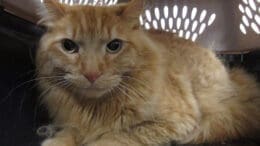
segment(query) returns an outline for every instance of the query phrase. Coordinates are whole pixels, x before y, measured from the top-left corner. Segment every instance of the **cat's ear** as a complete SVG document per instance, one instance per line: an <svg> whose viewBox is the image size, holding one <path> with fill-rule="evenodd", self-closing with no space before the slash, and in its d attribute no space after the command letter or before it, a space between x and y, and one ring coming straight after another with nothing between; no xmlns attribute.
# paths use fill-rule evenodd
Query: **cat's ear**
<svg viewBox="0 0 260 146"><path fill-rule="evenodd" d="M142 15L144 8L145 4L145 0L131 0L126 6L124 10L122 15L123 15L124 18L126 18L132 27L135 28L139 27L140 23L139 25L139 17L141 13Z"/></svg>
<svg viewBox="0 0 260 146"><path fill-rule="evenodd" d="M58 0L43 0L43 3L39 3L38 1L38 14L40 17L40 21L37 23L42 24L48 26L52 25L53 21L54 21L64 16L66 12L68 6L65 5L58 2Z"/></svg>
<svg viewBox="0 0 260 146"><path fill-rule="evenodd" d="M130 17L138 17L143 11L145 3L145 0L131 0L127 5L127 6L124 12L124 15Z"/></svg>

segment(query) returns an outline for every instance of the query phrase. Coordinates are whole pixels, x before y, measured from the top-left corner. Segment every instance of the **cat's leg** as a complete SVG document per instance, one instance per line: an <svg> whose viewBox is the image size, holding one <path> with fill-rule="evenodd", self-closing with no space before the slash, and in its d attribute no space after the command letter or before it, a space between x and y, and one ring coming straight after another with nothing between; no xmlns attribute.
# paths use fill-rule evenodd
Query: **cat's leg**
<svg viewBox="0 0 260 146"><path fill-rule="evenodd" d="M55 134L55 136L51 138L46 139L41 145L42 146L78 146L76 140L76 131L72 129L63 129L63 130Z"/></svg>
<svg viewBox="0 0 260 146"><path fill-rule="evenodd" d="M198 127L198 123L196 119L189 116L185 117L185 115L180 115L184 118L179 121L147 121L134 126L128 130L123 131L119 132L113 132L105 134L96 141L93 142L89 144L86 145L89 146L104 146L102 145L111 146L133 146L131 145L140 146L147 145L152 146L156 146L174 141L180 142L187 141L190 137L194 135L193 133L195 132Z"/></svg>

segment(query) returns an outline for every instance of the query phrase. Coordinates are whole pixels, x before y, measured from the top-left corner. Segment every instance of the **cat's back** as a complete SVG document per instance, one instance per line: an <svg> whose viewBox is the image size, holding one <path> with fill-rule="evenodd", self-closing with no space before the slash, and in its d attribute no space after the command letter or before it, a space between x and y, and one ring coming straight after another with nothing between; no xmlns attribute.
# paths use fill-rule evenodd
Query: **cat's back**
<svg viewBox="0 0 260 146"><path fill-rule="evenodd" d="M206 76L213 73L225 75L226 74L226 70L224 66L221 61L217 58L215 54L212 50L202 47L196 43L193 42L179 37L175 34L168 32L157 30L148 30L150 31L146 31L146 33L152 41L157 43L161 46L164 46L160 48L163 58L166 59L166 66L169 72L179 73L184 75L185 74L186 74L192 78L195 79L199 77Z"/></svg>
<svg viewBox="0 0 260 146"><path fill-rule="evenodd" d="M192 47L197 47L199 46L191 41L178 37L178 35L174 33L168 32L161 30L156 30L152 29L150 30L146 30L145 32L152 40L162 44L167 48L165 49L175 48Z"/></svg>

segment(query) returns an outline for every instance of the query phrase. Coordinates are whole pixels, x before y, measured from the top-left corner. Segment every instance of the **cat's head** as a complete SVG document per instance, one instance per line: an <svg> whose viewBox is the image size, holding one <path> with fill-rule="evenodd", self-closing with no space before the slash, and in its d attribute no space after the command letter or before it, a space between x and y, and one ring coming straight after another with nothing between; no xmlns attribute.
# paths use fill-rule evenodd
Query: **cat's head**
<svg viewBox="0 0 260 146"><path fill-rule="evenodd" d="M141 38L142 30L140 30L138 18L143 8L143 1L139 0L134 0L127 4L103 7L85 6L70 6L58 3L56 0L44 0L45 7L40 12L42 18L40 23L47 27L47 31L42 38L40 42L37 54L37 68L39 72L39 78L44 79L43 82L48 83L50 87L54 86L67 89L77 93L83 93L82 95L87 98L97 98L101 97L110 91L118 87L124 80L124 76L134 76L131 78L136 78L147 71L148 72L153 69L152 61L156 58L152 50L143 45Z"/></svg>

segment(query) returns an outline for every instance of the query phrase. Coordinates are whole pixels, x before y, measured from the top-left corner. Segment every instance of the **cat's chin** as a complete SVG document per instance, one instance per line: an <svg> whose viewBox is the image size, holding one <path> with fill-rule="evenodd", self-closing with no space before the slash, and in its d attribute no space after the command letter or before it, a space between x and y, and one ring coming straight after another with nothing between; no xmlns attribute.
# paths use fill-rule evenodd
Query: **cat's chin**
<svg viewBox="0 0 260 146"><path fill-rule="evenodd" d="M75 94L80 94L78 95L82 98L89 99L96 99L105 98L108 93L109 93L111 89L102 88L104 89L96 88L83 88L79 89L75 92L78 92Z"/></svg>

